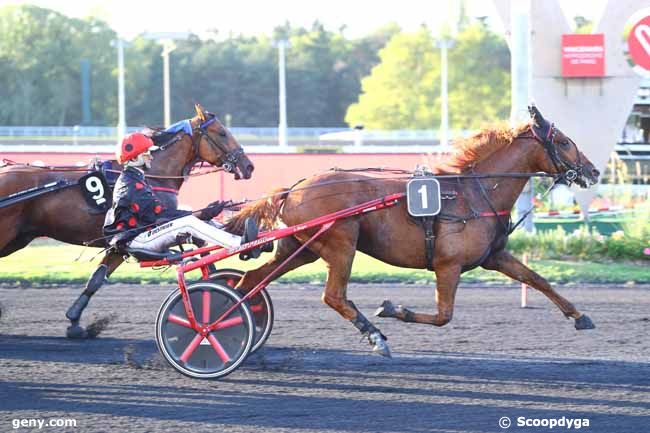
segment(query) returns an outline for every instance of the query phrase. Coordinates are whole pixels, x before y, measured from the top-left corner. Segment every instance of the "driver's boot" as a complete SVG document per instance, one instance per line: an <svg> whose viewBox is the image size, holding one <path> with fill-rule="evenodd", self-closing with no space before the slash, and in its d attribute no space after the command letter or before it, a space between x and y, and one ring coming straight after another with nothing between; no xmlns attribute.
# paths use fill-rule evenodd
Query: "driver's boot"
<svg viewBox="0 0 650 433"><path fill-rule="evenodd" d="M241 242L242 245L257 239L259 231L257 224L255 220L251 218L246 218L244 226L244 231ZM259 246L250 250L241 252L240 257L241 260L248 260L252 258L258 258L261 254L261 249Z"/></svg>
<svg viewBox="0 0 650 433"><path fill-rule="evenodd" d="M254 219L248 218L245 220L244 235L243 233L241 244L246 244L244 243L250 242L258 238L259 229ZM268 242L251 250L240 253L240 260L248 260L252 258L258 258L262 252L272 252L274 248L273 242Z"/></svg>

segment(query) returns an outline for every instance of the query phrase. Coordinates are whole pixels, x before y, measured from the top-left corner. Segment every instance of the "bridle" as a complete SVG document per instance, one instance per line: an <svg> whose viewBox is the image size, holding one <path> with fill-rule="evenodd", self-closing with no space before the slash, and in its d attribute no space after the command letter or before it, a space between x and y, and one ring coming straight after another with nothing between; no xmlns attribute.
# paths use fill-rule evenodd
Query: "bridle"
<svg viewBox="0 0 650 433"><path fill-rule="evenodd" d="M236 170L237 164L244 155L244 150L240 147L234 150L229 150L224 146L209 135L206 128L217 120L216 116L212 115L212 117L197 126L192 128L192 134L188 134L188 130L181 131L186 134L191 136L194 156L191 161L186 164L182 171L183 178L188 176L192 168L199 162L208 162L200 157L200 147L201 139L204 138L213 146L223 153L219 158L219 165L226 172L235 174L236 179L240 177ZM158 150L164 150L182 139L183 134L177 133L172 139L165 143L158 146Z"/></svg>
<svg viewBox="0 0 650 433"><path fill-rule="evenodd" d="M193 138L193 142L195 157L195 162L202 161L199 155L200 138L204 138L212 145L221 151L222 155L220 157L221 166L226 172L235 174L236 178L240 177L236 171L237 164L244 155L244 150L240 147L233 150L229 150L224 146L209 135L206 128L217 120L216 116L212 116L212 117L199 125L193 130L198 132L199 140Z"/></svg>
<svg viewBox="0 0 650 433"><path fill-rule="evenodd" d="M541 121L534 117L535 120L538 124L531 125L530 130L533 136L544 148L547 155L551 161L558 174L558 182L563 183L570 186L578 177L583 175L584 164L582 162L581 156L576 144L572 140L567 137L567 140L575 147L577 158L576 164L563 158L562 158L554 141L557 133L557 129L553 123L550 123L543 119Z"/></svg>

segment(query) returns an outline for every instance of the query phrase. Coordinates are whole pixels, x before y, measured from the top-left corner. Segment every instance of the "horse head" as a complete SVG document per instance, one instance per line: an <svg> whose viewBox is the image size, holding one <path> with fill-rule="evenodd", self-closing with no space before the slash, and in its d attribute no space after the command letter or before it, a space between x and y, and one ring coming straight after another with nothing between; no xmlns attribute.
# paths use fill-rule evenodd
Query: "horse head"
<svg viewBox="0 0 650 433"><path fill-rule="evenodd" d="M216 115L205 110L199 104L195 104L196 115L192 120L192 125L194 129L193 139L194 143L195 158L219 167L223 167L227 172L233 173L236 179L250 179L254 170L254 166L232 134L219 120Z"/></svg>
<svg viewBox="0 0 650 433"><path fill-rule="evenodd" d="M579 149L575 142L543 117L537 106L532 105L528 107L531 118L530 129L534 137L544 148L543 156L539 158L538 165L541 171L560 175L560 182L567 184L574 182L585 189L597 183L600 173L593 164Z"/></svg>

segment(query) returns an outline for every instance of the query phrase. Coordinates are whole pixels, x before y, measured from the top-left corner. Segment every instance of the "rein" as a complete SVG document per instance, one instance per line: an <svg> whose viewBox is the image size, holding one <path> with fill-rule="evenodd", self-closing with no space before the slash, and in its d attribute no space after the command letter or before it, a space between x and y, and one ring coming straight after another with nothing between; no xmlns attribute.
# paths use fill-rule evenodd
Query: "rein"
<svg viewBox="0 0 650 433"><path fill-rule="evenodd" d="M20 166L26 167L25 171L17 170L12 171L11 173L30 172L26 169L38 169L55 172L84 172L88 171L89 167L65 166L42 166L32 165L28 163L20 163L8 160L3 160L4 165L0 165L0 169L7 167ZM216 167L212 169L198 172L190 173L184 176L160 175L145 174L145 178L160 179L184 179L188 177L195 177L202 176L222 171L225 169L220 167ZM122 170L106 169L103 171L107 172L120 174ZM193 170L194 166L190 169Z"/></svg>

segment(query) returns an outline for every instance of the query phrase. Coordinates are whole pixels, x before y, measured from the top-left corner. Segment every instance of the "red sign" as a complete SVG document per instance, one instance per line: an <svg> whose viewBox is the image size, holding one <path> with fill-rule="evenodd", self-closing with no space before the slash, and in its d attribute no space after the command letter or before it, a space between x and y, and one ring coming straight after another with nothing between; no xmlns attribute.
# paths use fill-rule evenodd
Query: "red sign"
<svg viewBox="0 0 650 433"><path fill-rule="evenodd" d="M601 77L605 75L605 57L604 34L564 34L562 37L562 77Z"/></svg>
<svg viewBox="0 0 650 433"><path fill-rule="evenodd" d="M628 42L629 54L634 64L650 72L650 15L641 18L632 28L628 36Z"/></svg>

